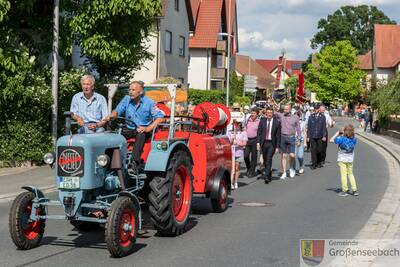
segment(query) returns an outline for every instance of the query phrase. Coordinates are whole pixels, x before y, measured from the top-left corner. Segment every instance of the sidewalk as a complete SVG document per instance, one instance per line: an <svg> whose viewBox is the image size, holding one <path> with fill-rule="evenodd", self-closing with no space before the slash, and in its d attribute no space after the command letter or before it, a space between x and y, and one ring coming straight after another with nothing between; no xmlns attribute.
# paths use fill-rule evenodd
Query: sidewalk
<svg viewBox="0 0 400 267"><path fill-rule="evenodd" d="M368 132L365 132L361 129L357 129L356 133L359 139L370 144L380 153L385 157L389 168L389 183L385 193L381 201L376 209L362 229L355 238L358 239L374 239L381 240L379 246L384 247L387 242L391 240L400 239L400 155L400 140L389 136L373 134ZM387 257L368 257L361 262L356 263L359 266L393 266L393 258Z"/></svg>
<svg viewBox="0 0 400 267"><path fill-rule="evenodd" d="M5 169L0 171L0 181L1 185L0 190L0 201L3 201L12 199L19 193L25 191L20 187L27 185L32 185L46 191L51 191L56 188L54 171L50 167L46 165L46 166L30 168L13 168Z"/></svg>

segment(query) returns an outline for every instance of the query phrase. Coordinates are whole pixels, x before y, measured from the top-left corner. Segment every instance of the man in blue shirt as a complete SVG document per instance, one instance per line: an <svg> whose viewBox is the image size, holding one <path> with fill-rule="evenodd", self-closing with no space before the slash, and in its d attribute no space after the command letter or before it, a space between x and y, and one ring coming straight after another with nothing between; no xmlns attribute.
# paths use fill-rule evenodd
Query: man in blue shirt
<svg viewBox="0 0 400 267"><path fill-rule="evenodd" d="M102 118L108 115L107 104L105 97L99 94L94 92L94 86L95 80L92 75L84 75L81 79L82 92L75 94L72 99L70 110L73 114L72 118L77 122L80 128L78 132L82 134L87 133L101 132L104 131L103 126L107 123L102 120L101 122Z"/></svg>
<svg viewBox="0 0 400 267"><path fill-rule="evenodd" d="M132 138L136 138L133 150L133 158L137 165L141 166L141 156L146 139L150 138L153 130L158 124L162 122L164 116L160 109L158 109L154 101L144 95L143 82L138 81L134 81L130 83L129 91L129 95L124 97L113 112L102 120L107 122L114 118L124 116L126 119L126 129L123 129L122 133L127 139Z"/></svg>

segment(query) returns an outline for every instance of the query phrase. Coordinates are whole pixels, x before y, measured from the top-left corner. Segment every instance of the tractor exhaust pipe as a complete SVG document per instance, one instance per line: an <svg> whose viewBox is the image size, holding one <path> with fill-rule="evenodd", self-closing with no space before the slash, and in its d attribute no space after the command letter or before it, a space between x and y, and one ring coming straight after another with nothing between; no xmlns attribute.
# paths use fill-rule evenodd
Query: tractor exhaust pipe
<svg viewBox="0 0 400 267"><path fill-rule="evenodd" d="M126 189L124 179L122 173L122 166L121 157L121 153L119 149L114 149L113 152L111 164L111 169L117 170L117 174L119 178L120 183L122 188L122 190L124 190Z"/></svg>

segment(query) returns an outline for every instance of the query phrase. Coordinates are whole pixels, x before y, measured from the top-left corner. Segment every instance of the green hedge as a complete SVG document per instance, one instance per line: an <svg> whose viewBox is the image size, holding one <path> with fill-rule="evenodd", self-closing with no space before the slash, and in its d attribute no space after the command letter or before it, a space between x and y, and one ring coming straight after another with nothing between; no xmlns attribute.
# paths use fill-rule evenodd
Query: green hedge
<svg viewBox="0 0 400 267"><path fill-rule="evenodd" d="M225 94L223 91L217 90L207 90L189 89L188 92L188 101L191 102L195 105L199 104L203 102L221 103L225 103Z"/></svg>
<svg viewBox="0 0 400 267"><path fill-rule="evenodd" d="M0 79L4 86L0 90L0 123L3 127L0 127L0 162L6 163L19 162L28 161L41 162L43 154L52 150L51 127L51 107L52 101L50 83L51 85L50 70L46 68L41 70L36 70L27 63L24 67L19 69L13 77L0 72ZM63 112L69 110L70 103L73 95L80 90L80 78L85 72L80 69L73 69L60 74L59 88L59 123L58 125L59 133L62 133L64 123Z"/></svg>

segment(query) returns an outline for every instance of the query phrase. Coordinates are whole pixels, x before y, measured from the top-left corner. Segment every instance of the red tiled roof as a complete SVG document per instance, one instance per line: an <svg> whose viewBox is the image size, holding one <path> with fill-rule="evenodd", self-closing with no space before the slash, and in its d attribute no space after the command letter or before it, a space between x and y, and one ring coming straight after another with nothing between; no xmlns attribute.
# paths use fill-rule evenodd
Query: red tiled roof
<svg viewBox="0 0 400 267"><path fill-rule="evenodd" d="M358 57L359 65L360 69L365 70L373 70L372 57L372 51L370 50L369 52L364 55L359 55Z"/></svg>
<svg viewBox="0 0 400 267"><path fill-rule="evenodd" d="M204 0L200 2L197 20L196 23L194 36L190 38L189 43L189 48L215 48L217 44L217 37L221 23L221 16L222 6L223 0Z"/></svg>
<svg viewBox="0 0 400 267"><path fill-rule="evenodd" d="M257 76L257 85L258 87L263 89L272 88L274 87L275 78L265 69L259 64L248 56L240 55L236 55L236 71L243 75L249 75L249 74ZM249 62L250 64L250 69L249 66Z"/></svg>
<svg viewBox="0 0 400 267"><path fill-rule="evenodd" d="M194 20L195 24L196 24L197 17L198 13L201 0L190 0L190 4Z"/></svg>
<svg viewBox="0 0 400 267"><path fill-rule="evenodd" d="M297 60L286 60L286 63L285 68L286 72L292 75L295 74L297 75L301 73L301 68L299 69L293 69L293 65L296 64L301 64L305 63L305 61ZM255 61L259 64L270 73L272 73L277 66L278 64L278 60L264 60L258 59Z"/></svg>
<svg viewBox="0 0 400 267"><path fill-rule="evenodd" d="M224 24L227 25L228 23L229 11L229 5L228 7L229 0L191 0L191 8L193 15L195 19L195 28L194 35L190 38L189 43L190 48L217 48L217 42L218 34L220 30L222 14L223 7L225 7L225 19ZM236 18L236 0L230 0L231 4L231 21L229 25L231 32L235 33L237 31L233 28L234 26L234 22ZM234 54L237 49L235 44L233 44L233 48Z"/></svg>
<svg viewBox="0 0 400 267"><path fill-rule="evenodd" d="M391 68L395 66L400 63L400 25L375 25L375 40L376 58L375 63L378 68Z"/></svg>

